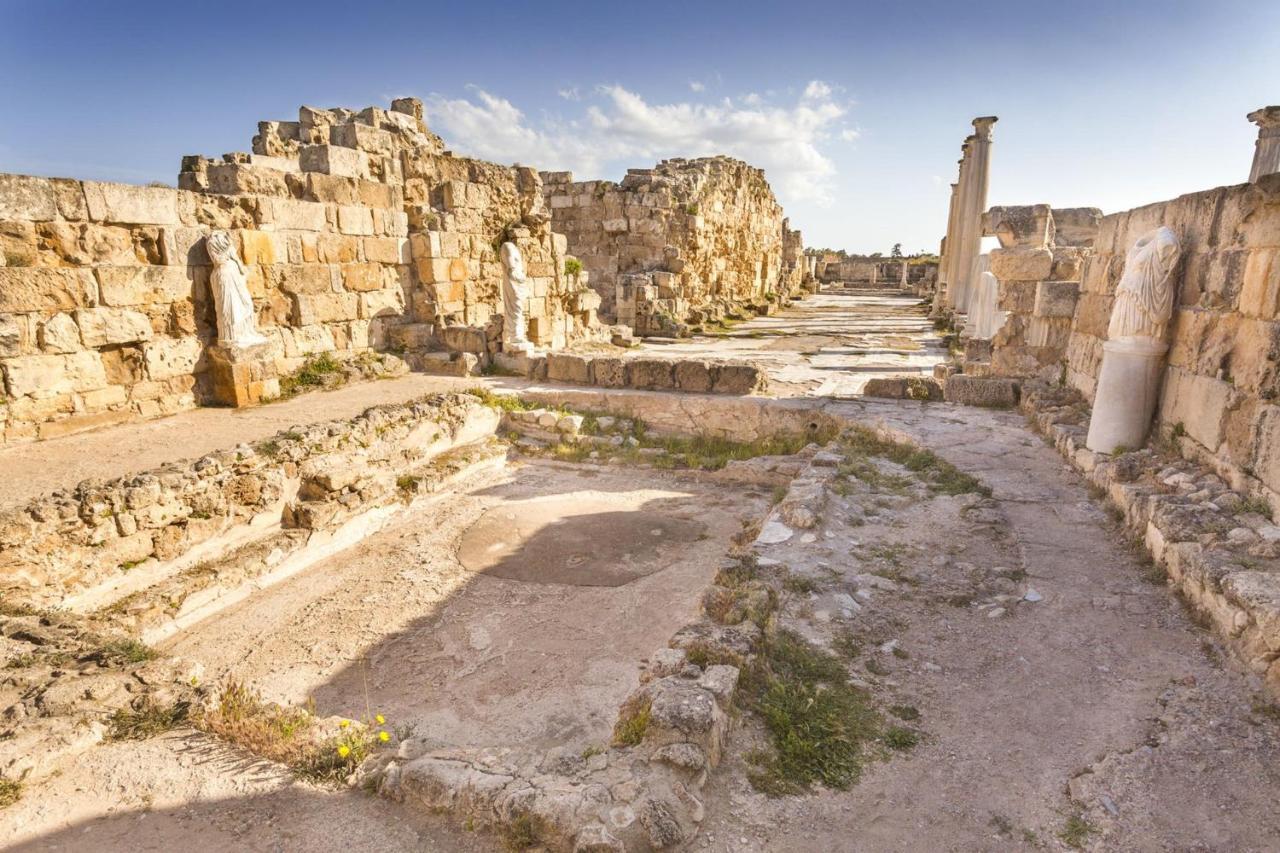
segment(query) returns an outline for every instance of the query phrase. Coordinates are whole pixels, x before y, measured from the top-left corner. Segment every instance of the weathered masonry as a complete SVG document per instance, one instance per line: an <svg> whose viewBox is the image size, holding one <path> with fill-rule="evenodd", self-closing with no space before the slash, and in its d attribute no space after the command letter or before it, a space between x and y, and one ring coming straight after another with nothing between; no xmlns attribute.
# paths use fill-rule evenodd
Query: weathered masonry
<svg viewBox="0 0 1280 853"><path fill-rule="evenodd" d="M667 159L652 169L631 169L622 181L574 181L571 172L543 172L542 177L555 231L566 234L569 251L581 261L602 301L600 312L618 323L630 326L639 334L675 334L684 326L713 322L746 308L762 311L797 292L806 279L799 233L791 231L762 171L732 158Z"/></svg>
<svg viewBox="0 0 1280 853"><path fill-rule="evenodd" d="M419 367L463 371L486 361L500 347L502 266L496 252L503 241L514 241L523 255L528 276L528 338L553 350L577 340L609 338L595 318L596 297L577 276L566 275L566 240L551 233L538 172L451 155L423 122L420 102L402 98L388 109L300 109L297 121L261 122L250 153L184 158L178 189L0 174L0 437L5 442L37 438L190 408L215 399L208 351L216 336L205 239L213 229L228 230L245 271L259 329L270 342L274 375L285 375L322 353L347 361L374 350L397 353ZM270 397L275 382L269 377L256 392Z"/></svg>

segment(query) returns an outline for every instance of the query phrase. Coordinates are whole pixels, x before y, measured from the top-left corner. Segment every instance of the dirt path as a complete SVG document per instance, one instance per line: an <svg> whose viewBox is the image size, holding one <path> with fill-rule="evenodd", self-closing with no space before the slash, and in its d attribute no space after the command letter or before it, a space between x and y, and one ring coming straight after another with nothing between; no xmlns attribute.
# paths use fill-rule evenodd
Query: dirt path
<svg viewBox="0 0 1280 853"><path fill-rule="evenodd" d="M1226 666L1210 636L1197 628L1164 586L1144 578L1145 567L1120 541L1113 525L1055 453L1022 429L1013 416L992 415L987 429L963 432L922 412L899 422L995 489L989 510L956 513L945 498L882 512L880 518L852 527L835 512L810 550L783 557L794 572L823 563L836 574L815 597L866 587L858 574L878 570L907 581L872 588L859 613L846 620L817 619L791 607L791 624L819 636L850 629L864 650L854 668L884 673L862 675L883 701L918 708L923 741L909 753L871 766L850 791L772 800L752 789L746 757L762 740L752 723L734 743L726 771L711 782L706 847L718 850L920 850L1065 849L1068 841L1100 850L1274 850L1280 827L1274 804L1280 789L1280 729L1274 714L1262 709L1253 679ZM993 599L1003 589L1013 600Z"/></svg>

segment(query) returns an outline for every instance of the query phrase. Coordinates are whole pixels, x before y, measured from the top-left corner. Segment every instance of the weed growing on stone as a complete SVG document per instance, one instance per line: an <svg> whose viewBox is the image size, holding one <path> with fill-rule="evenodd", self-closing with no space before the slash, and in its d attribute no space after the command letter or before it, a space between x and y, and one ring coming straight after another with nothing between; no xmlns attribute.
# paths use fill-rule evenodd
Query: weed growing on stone
<svg viewBox="0 0 1280 853"><path fill-rule="evenodd" d="M328 353L322 353L305 361L302 367L292 374L281 379L279 399L286 399L319 388L332 388L344 383L345 372L342 364L336 360Z"/></svg>
<svg viewBox="0 0 1280 853"><path fill-rule="evenodd" d="M109 719L106 739L115 741L148 739L170 730L183 723L188 718L189 706L184 700L168 705L158 705L147 702L140 710L122 709L115 711Z"/></svg>
<svg viewBox="0 0 1280 853"><path fill-rule="evenodd" d="M99 660L105 663L139 663L153 659L158 656L157 652L142 642L131 638L121 638L106 642L97 651L94 656Z"/></svg>
<svg viewBox="0 0 1280 853"><path fill-rule="evenodd" d="M869 753L869 746L879 733L880 719L866 693L848 684L848 674L840 660L787 631L767 636L760 654L744 675L741 687L744 706L759 715L772 737L772 750L754 753L749 757L754 769L749 775L755 788L773 796L806 792L817 784L844 791L857 780Z"/></svg>
<svg viewBox="0 0 1280 853"><path fill-rule="evenodd" d="M540 819L533 815L523 814L501 825L500 832L504 845L511 850L524 850L540 845L544 832L544 828Z"/></svg>
<svg viewBox="0 0 1280 853"><path fill-rule="evenodd" d="M642 742L651 719L651 698L644 696L625 704L621 710L613 732L613 739L615 744L621 746L635 746Z"/></svg>
<svg viewBox="0 0 1280 853"><path fill-rule="evenodd" d="M1091 824L1080 814L1076 813L1069 816L1058 836L1066 845L1074 849L1082 848L1090 836L1096 832L1096 828Z"/></svg>
<svg viewBox="0 0 1280 853"><path fill-rule="evenodd" d="M1236 509L1236 514L1244 514L1255 513L1262 516L1268 520L1272 520L1272 510L1270 504L1263 498L1256 496L1248 496L1239 503Z"/></svg>
<svg viewBox="0 0 1280 853"><path fill-rule="evenodd" d="M867 457L881 457L902 466L913 473L935 494L956 495L974 492L988 498L992 491L976 478L963 472L931 451L906 443L881 438L872 430L862 427L851 427L840 435L840 446L846 457L842 470L848 465L852 474L862 479L863 475L883 478L884 487L891 491L902 487L899 475L886 475L867 461ZM874 487L879 487L876 482L864 480ZM874 469L877 475L871 475L866 468Z"/></svg>
<svg viewBox="0 0 1280 853"><path fill-rule="evenodd" d="M22 782L8 779L0 778L0 810L14 804L21 798L23 787Z"/></svg>
<svg viewBox="0 0 1280 853"><path fill-rule="evenodd" d="M317 720L309 711L266 702L254 691L239 682L231 682L222 689L216 706L195 716L193 721L197 728L218 736L263 757L288 766L298 776L316 781L335 782L343 780L380 745L392 739L385 729L375 731L374 726L382 726L386 721L379 715L366 726L342 720L337 736L325 738L316 733Z"/></svg>

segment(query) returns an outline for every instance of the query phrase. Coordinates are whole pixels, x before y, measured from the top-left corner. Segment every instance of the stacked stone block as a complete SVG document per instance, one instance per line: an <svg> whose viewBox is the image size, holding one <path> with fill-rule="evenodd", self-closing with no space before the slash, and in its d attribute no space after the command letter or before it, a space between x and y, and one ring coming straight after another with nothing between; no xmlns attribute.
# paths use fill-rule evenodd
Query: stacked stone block
<svg viewBox="0 0 1280 853"><path fill-rule="evenodd" d="M989 341L966 342L967 357L964 369L967 374L1040 379L1053 382L1060 378L1075 309L1082 266L1090 252L1102 212L1094 208L1052 209L1047 205L994 207L984 215L984 232L999 239L1000 247L989 252L989 270L998 281L997 309L1003 314L1003 323Z"/></svg>
<svg viewBox="0 0 1280 853"><path fill-rule="evenodd" d="M478 365L498 349L501 338L501 266L495 253L503 240L514 240L523 251L530 278L529 337L552 349L580 339L605 339L585 278L565 275L566 241L550 232L537 171L451 156L423 122L420 102L403 98L389 109L300 109L298 122L261 122L251 153L184 157L178 189L0 174L0 438L5 442L46 437L141 417L171 413L217 399L240 402L216 391L209 350L217 335L204 240L213 229L228 230L243 261L260 331L269 339L273 362L251 378L253 398L272 395L275 379L298 369L307 359L327 352L342 360L372 349L418 356L430 351L472 352Z"/></svg>
<svg viewBox="0 0 1280 853"><path fill-rule="evenodd" d="M804 277L784 268L784 219L762 171L729 157L665 160L652 169L631 169L621 183L598 181L575 182L568 171L541 174L555 229L567 236L569 250L581 260L601 301L600 311L618 323L630 326L639 334L673 334L688 326L713 322L748 308L761 311L793 294Z"/></svg>
<svg viewBox="0 0 1280 853"><path fill-rule="evenodd" d="M1116 287L1124 266L1125 253L1141 235L1163 224L1173 229L1182 246L1182 261L1174 273L1177 298L1156 426L1177 441L1185 454L1209 463L1237 489L1264 493L1280 508L1280 349L1280 175L1270 175L1248 184L1218 188L1103 217L1093 253L1084 261L1081 289L1067 351L1067 383L1093 400Z"/></svg>

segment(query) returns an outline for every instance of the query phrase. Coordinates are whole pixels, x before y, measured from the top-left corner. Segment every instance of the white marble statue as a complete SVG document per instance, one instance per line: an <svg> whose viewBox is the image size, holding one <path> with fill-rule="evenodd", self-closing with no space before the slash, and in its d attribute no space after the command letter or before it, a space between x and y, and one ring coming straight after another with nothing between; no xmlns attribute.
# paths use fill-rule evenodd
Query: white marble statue
<svg viewBox="0 0 1280 853"><path fill-rule="evenodd" d="M509 241L502 244L500 254L504 269L503 282L503 303L504 309L503 336L504 350L509 351L527 350L532 349L526 334L525 302L527 297L526 274L522 255L515 243Z"/></svg>
<svg viewBox="0 0 1280 853"><path fill-rule="evenodd" d="M210 282L216 310L218 331L218 343L223 346L246 347L266 343L267 339L256 330L255 311L247 286L244 266L228 232L216 229L206 238L207 250L213 264Z"/></svg>
<svg viewBox="0 0 1280 853"><path fill-rule="evenodd" d="M1173 310L1174 292L1170 278L1181 250L1176 235L1167 227L1163 226L1141 236L1127 253L1123 274L1118 285L1108 331L1109 341L1130 338L1146 338L1162 340Z"/></svg>
<svg viewBox="0 0 1280 853"><path fill-rule="evenodd" d="M1090 450L1111 454L1122 448L1136 449L1144 445L1158 397L1164 359L1168 346L1163 337L1172 314L1175 291L1172 275L1181 250L1176 236L1168 227L1160 227L1140 237L1126 255L1125 268L1118 286L1097 384L1086 444Z"/></svg>

